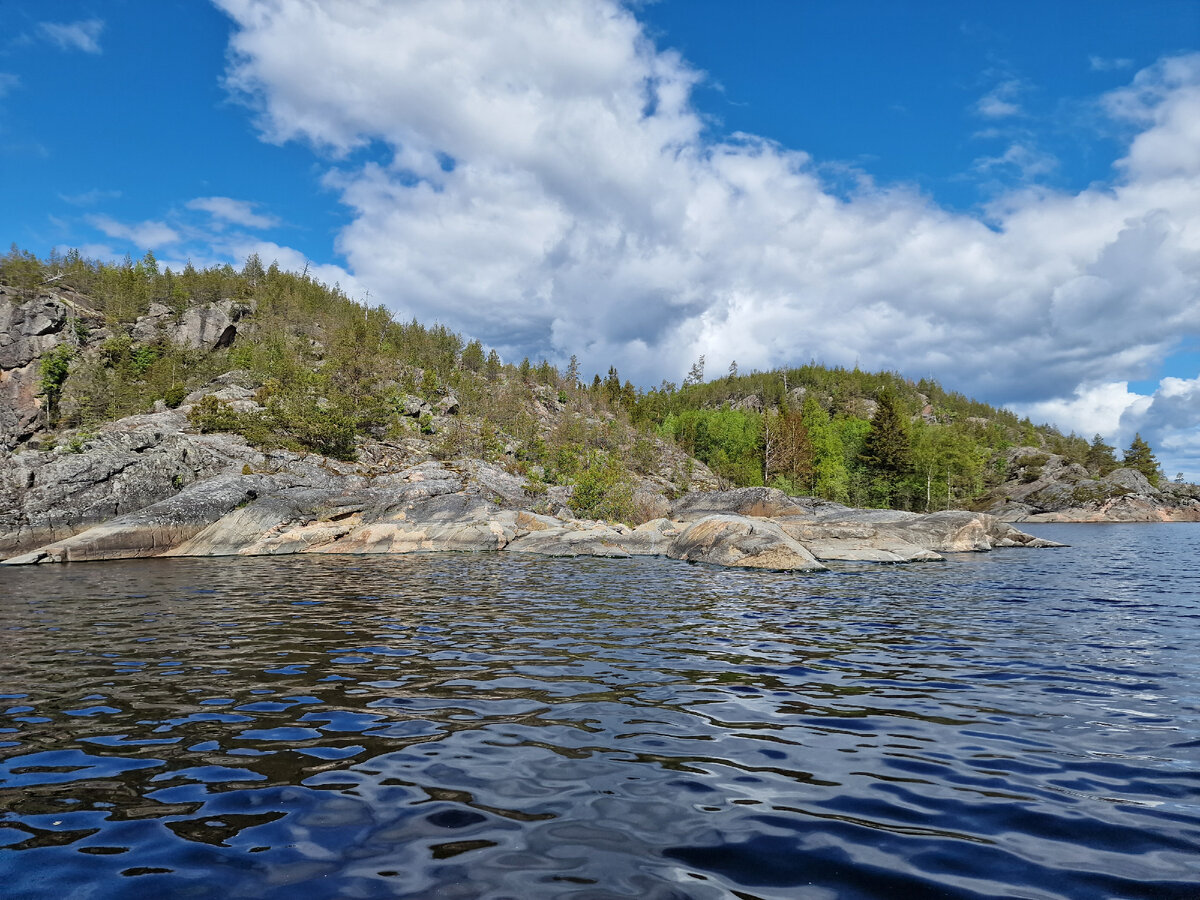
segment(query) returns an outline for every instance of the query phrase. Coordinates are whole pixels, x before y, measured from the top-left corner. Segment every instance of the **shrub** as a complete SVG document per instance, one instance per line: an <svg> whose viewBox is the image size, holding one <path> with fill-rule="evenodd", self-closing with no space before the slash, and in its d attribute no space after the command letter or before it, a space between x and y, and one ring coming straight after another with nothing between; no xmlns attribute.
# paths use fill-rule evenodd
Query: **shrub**
<svg viewBox="0 0 1200 900"><path fill-rule="evenodd" d="M189 422L203 433L226 432L237 432L241 423L237 412L228 403L210 395L205 395L200 401L193 405L187 416Z"/></svg>
<svg viewBox="0 0 1200 900"><path fill-rule="evenodd" d="M632 521L635 516L633 500L633 481L629 473L614 456L591 453L588 458L588 465L577 475L568 505L577 516L626 522Z"/></svg>
<svg viewBox="0 0 1200 900"><path fill-rule="evenodd" d="M169 408L174 409L178 407L186 397L188 392L186 387L181 384L173 384L164 392L164 402Z"/></svg>

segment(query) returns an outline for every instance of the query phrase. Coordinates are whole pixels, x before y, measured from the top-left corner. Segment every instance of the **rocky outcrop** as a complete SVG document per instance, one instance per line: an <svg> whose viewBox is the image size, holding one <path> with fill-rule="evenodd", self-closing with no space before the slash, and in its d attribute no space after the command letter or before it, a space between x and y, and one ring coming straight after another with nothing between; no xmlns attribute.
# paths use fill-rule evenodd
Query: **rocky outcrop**
<svg viewBox="0 0 1200 900"><path fill-rule="evenodd" d="M208 556L310 553L389 554L437 551L530 553L539 555L620 557L655 555L715 565L804 572L822 570L826 561L905 562L941 559L940 552L973 551L1009 546L1052 546L985 515L968 513L913 514L849 509L835 504L807 504L758 490L695 498L681 510L693 514L703 506L787 513L779 516L724 512L655 519L637 527L539 514L520 507L533 499L518 492L508 473L479 460L427 461L382 475L357 465L289 454L263 455L224 437L225 446L203 446L201 435L161 435L157 443L127 421L125 437L141 435L142 453L152 466L184 463L181 448L206 456L202 465L219 466L222 452L228 467L224 473L202 478L189 468L191 482L162 500L146 492L143 507L76 531L83 515L102 515L109 507L92 505L61 528L73 532L8 559L9 565L154 556ZM104 443L110 436L77 455L98 491L106 465L138 450ZM171 414L141 417L140 426L161 422ZM104 502L120 504L119 492ZM160 477L157 490L167 490Z"/></svg>
<svg viewBox="0 0 1200 900"><path fill-rule="evenodd" d="M787 535L781 527L770 520L734 515L710 515L691 523L669 546L667 554L670 558L723 566L795 571L818 571L826 568L801 544Z"/></svg>
<svg viewBox="0 0 1200 900"><path fill-rule="evenodd" d="M9 449L27 440L38 432L41 418L41 402L39 398L39 358L63 341L69 310L64 304L48 297L20 301L15 293L0 285L0 449Z"/></svg>
<svg viewBox="0 0 1200 900"><path fill-rule="evenodd" d="M227 300L189 306L180 313L162 303L152 303L147 313L136 320L131 330L131 336L136 342L147 343L163 338L192 349L215 350L232 345L237 337L237 322L251 311L250 305Z"/></svg>
<svg viewBox="0 0 1200 900"><path fill-rule="evenodd" d="M983 504L984 510L1010 522L1127 522L1200 521L1200 485L1162 483L1156 487L1139 471L1129 468L1118 468L1102 478L1093 478L1084 467L1058 456L1028 446L1008 450L1005 461L1010 477L988 495Z"/></svg>
<svg viewBox="0 0 1200 900"><path fill-rule="evenodd" d="M50 287L31 297L0 284L0 451L28 444L46 428L41 391L40 362L55 348L66 343L76 360L96 355L102 342L124 327L134 343L147 344L163 339L191 349L214 350L230 346L237 337L238 322L252 310L250 305L229 300L191 306L180 313L161 303L151 303L148 312L130 326L104 327L104 317L86 304L83 297L70 290Z"/></svg>

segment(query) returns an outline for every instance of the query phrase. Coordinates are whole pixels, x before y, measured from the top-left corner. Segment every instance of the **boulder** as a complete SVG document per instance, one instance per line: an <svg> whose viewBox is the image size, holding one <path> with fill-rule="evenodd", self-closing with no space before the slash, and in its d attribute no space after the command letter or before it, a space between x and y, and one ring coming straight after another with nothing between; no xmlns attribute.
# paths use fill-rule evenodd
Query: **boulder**
<svg viewBox="0 0 1200 900"><path fill-rule="evenodd" d="M725 566L794 571L816 571L825 569L805 547L790 537L774 522L737 515L711 515L691 523L670 545L667 554L670 558Z"/></svg>
<svg viewBox="0 0 1200 900"><path fill-rule="evenodd" d="M1160 493L1149 481L1141 471L1131 468L1122 467L1114 470L1102 479L1101 483L1107 487L1110 491L1117 494L1132 493L1150 496L1156 496Z"/></svg>

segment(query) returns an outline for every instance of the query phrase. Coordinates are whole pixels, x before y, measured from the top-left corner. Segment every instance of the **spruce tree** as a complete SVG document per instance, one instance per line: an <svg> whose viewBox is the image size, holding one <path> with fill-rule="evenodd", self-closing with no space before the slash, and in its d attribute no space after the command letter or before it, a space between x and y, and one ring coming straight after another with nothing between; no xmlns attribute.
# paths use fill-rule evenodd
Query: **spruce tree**
<svg viewBox="0 0 1200 900"><path fill-rule="evenodd" d="M1086 465L1089 470L1101 476L1106 475L1119 466L1115 457L1115 448L1105 443L1101 435L1096 433L1088 450L1086 458Z"/></svg>
<svg viewBox="0 0 1200 900"><path fill-rule="evenodd" d="M873 416L860 453L860 459L873 477L880 500L891 506L897 497L902 477L910 470L910 446L906 419L898 407L898 400L891 390L886 388L879 393L877 400L878 404Z"/></svg>
<svg viewBox="0 0 1200 900"><path fill-rule="evenodd" d="M1124 453L1123 466L1135 469L1145 475L1152 485L1157 485L1159 479L1158 474L1158 463L1149 444L1138 433Z"/></svg>

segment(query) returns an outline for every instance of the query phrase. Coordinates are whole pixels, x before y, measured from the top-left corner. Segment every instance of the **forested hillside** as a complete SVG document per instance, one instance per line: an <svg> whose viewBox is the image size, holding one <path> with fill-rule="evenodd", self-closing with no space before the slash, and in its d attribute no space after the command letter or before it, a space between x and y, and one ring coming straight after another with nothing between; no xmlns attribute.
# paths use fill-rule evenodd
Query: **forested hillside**
<svg viewBox="0 0 1200 900"><path fill-rule="evenodd" d="M440 325L397 321L384 306L366 307L332 287L250 257L242 267L163 269L152 255L114 265L85 259L74 251L43 260L14 248L0 262L0 280L11 303L51 294L72 310L67 335L38 361L41 431L77 443L97 424L164 405L171 408L219 375L237 370L256 393L247 405L206 398L193 405L191 417L196 428L237 432L256 445L308 450L337 458L354 458L364 440L426 439L439 458L472 456L497 461L538 485L573 485L580 511L631 515L631 478L654 474L687 491L693 474L683 453L663 454L664 440L703 463L727 486L772 484L794 495L812 495L857 505L924 510L966 506L1008 474L1003 450L1028 445L1078 462L1098 475L1118 466L1112 449L1098 436L1089 442L945 390L937 382L818 365L741 375L734 364L717 378L707 379L702 358L679 386L668 381L651 390L638 389L611 367L605 376L584 376L573 357L564 372L545 360L512 362ZM1138 439L1126 457L1153 479L1160 477L1151 449ZM204 331L213 320L221 333Z"/></svg>

